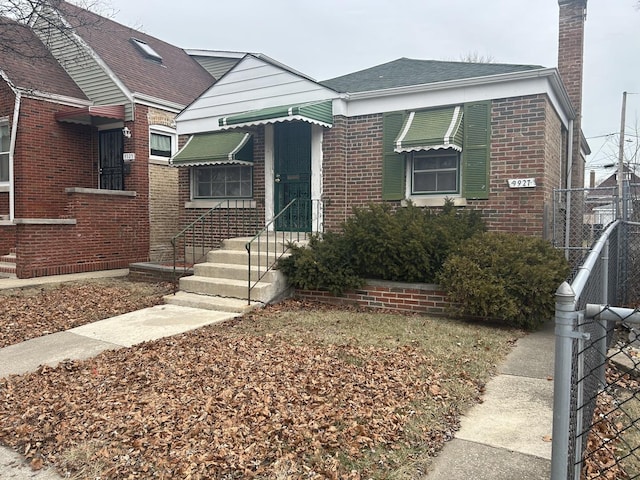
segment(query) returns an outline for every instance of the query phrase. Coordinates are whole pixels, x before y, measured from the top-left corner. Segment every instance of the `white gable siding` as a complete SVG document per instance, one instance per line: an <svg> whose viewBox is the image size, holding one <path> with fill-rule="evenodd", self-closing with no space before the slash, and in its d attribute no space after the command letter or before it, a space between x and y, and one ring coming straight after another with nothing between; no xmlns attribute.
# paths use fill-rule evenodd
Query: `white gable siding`
<svg viewBox="0 0 640 480"><path fill-rule="evenodd" d="M218 118L247 111L271 107L333 99L338 97L337 93L310 80L252 56L247 56L218 82L196 100L177 117L178 133L183 134L219 130Z"/></svg>

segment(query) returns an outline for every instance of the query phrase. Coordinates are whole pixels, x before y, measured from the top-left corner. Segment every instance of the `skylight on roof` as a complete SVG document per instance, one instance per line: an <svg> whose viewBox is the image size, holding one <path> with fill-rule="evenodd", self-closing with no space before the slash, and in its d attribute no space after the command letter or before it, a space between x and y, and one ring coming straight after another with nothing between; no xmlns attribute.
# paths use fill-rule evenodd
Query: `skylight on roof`
<svg viewBox="0 0 640 480"><path fill-rule="evenodd" d="M156 62L162 63L162 58L150 45L143 41L133 37L130 40L147 58Z"/></svg>

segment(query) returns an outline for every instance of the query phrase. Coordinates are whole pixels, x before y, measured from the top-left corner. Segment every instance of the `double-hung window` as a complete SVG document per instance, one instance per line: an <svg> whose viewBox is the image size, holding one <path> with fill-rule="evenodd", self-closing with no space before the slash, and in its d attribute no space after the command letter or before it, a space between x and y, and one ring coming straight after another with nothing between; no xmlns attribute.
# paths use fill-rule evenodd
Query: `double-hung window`
<svg viewBox="0 0 640 480"><path fill-rule="evenodd" d="M252 190L252 166L244 165L213 165L193 168L193 180L192 190L194 199L221 198L219 199L251 198L253 193Z"/></svg>
<svg viewBox="0 0 640 480"><path fill-rule="evenodd" d="M149 158L153 160L157 160L161 162L167 162L176 151L177 137L175 130L171 128L162 126L151 126L149 132Z"/></svg>
<svg viewBox="0 0 640 480"><path fill-rule="evenodd" d="M431 150L433 151L413 152L411 160L411 195L436 194L458 194L460 191L459 185L460 169L459 153L453 150Z"/></svg>
<svg viewBox="0 0 640 480"><path fill-rule="evenodd" d="M5 120L0 120L0 184L9 182L9 164L10 142L9 122Z"/></svg>

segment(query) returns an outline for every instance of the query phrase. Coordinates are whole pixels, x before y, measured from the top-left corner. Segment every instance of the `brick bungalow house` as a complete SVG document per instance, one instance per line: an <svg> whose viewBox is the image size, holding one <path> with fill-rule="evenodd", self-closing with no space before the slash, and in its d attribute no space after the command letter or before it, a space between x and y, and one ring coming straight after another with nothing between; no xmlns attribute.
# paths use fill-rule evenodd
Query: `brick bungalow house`
<svg viewBox="0 0 640 480"><path fill-rule="evenodd" d="M215 81L214 77L183 50L155 38L62 1L59 11L42 12L49 21L35 24L32 29L16 24L5 32L16 36L17 51L0 51L0 256L16 265L3 268L19 278L127 267L131 262L168 259L169 239L178 230L177 171L168 166L168 159L178 149L175 116ZM47 22L64 27L47 30Z"/></svg>
<svg viewBox="0 0 640 480"><path fill-rule="evenodd" d="M265 224L294 199L305 214L294 224L281 223L277 229L312 230L318 225L335 230L350 214L353 207L384 201L398 207L410 200L417 205L438 207L449 197L459 207L479 209L491 230L523 233L549 238L551 234L553 189L583 185L585 156L589 151L580 129L583 34L587 0L560 0L559 68L537 66L416 60L404 58L322 82L261 56L247 54L177 117L178 134L190 135L190 140L171 161L180 171L180 195L181 223L185 225L215 205L232 210L237 205L223 202L243 200L242 208L255 210Z"/></svg>

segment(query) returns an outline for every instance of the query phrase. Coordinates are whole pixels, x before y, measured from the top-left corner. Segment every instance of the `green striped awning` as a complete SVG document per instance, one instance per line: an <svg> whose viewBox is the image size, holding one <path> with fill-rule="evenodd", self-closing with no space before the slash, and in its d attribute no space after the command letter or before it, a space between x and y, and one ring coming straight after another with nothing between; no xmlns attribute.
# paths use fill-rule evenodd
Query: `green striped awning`
<svg viewBox="0 0 640 480"><path fill-rule="evenodd" d="M219 119L219 126L223 127L228 126L247 126L265 124L294 120L303 121L327 127L331 127L333 123L332 100L320 102L292 105L272 107L244 112L234 115L223 117Z"/></svg>
<svg viewBox="0 0 640 480"><path fill-rule="evenodd" d="M463 140L463 126L462 122L463 110L460 106L439 109L410 112L406 119L394 143L394 151L399 153L423 150L450 148L462 152Z"/></svg>
<svg viewBox="0 0 640 480"><path fill-rule="evenodd" d="M192 135L184 146L171 158L170 163L178 167L187 166L229 164L253 164L253 143L251 134L246 132L228 131Z"/></svg>

